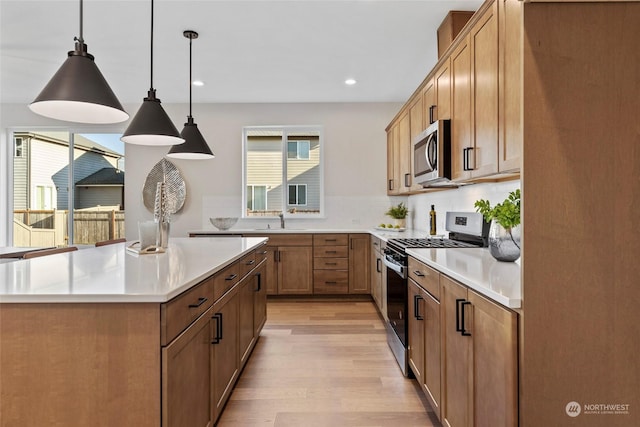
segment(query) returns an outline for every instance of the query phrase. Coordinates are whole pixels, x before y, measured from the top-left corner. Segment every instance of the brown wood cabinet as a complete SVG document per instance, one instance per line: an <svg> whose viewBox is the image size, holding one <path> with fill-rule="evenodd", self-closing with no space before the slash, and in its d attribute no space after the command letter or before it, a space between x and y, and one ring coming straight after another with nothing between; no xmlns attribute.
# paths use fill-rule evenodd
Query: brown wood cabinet
<svg viewBox="0 0 640 427"><path fill-rule="evenodd" d="M441 419L441 371L442 367L441 350L441 313L439 297L440 293L440 275L437 271L410 257L408 266L409 274L409 364L437 417Z"/></svg>
<svg viewBox="0 0 640 427"><path fill-rule="evenodd" d="M439 26L437 31L438 53L438 58L441 58L460 32L461 32L465 25L473 15L474 11L450 11Z"/></svg>
<svg viewBox="0 0 640 427"><path fill-rule="evenodd" d="M436 93L435 112L431 114L433 120L451 119L451 79L450 60L447 56L442 62L434 74L435 88ZM427 107L425 104L425 126L429 124L429 112Z"/></svg>
<svg viewBox="0 0 640 427"><path fill-rule="evenodd" d="M370 260L370 234L348 234L349 242L349 288L348 290L350 294L370 294L369 264Z"/></svg>
<svg viewBox="0 0 640 427"><path fill-rule="evenodd" d="M440 275L440 280L444 314L442 315L443 353L444 366L443 373L442 423L452 427L463 426L467 427L483 425L518 426L518 397L517 314L490 301L444 275Z"/></svg>
<svg viewBox="0 0 640 427"><path fill-rule="evenodd" d="M208 309L186 332L162 349L162 427L187 426L210 427L214 425L215 412L212 403L213 365L214 361L213 348L211 341L215 328L212 324L213 307Z"/></svg>
<svg viewBox="0 0 640 427"><path fill-rule="evenodd" d="M458 43L451 55L451 148L452 160L451 171L453 180L464 180L470 178L470 173L468 169L469 150L472 146L472 123L471 100L471 51L468 34Z"/></svg>
<svg viewBox="0 0 640 427"><path fill-rule="evenodd" d="M349 257L348 234L313 234L314 267L313 290L313 294L346 294L349 290L349 267L348 263Z"/></svg>
<svg viewBox="0 0 640 427"><path fill-rule="evenodd" d="M413 172L415 163L413 144L416 138L421 132L425 130L425 123L423 119L425 106L424 100L428 97L424 95L416 96L410 107L409 113L410 119L410 136L408 141L409 159L408 181L409 185L407 190L411 192L416 192L424 189L421 185L414 182Z"/></svg>
<svg viewBox="0 0 640 427"><path fill-rule="evenodd" d="M219 416L232 390L240 369L238 335L240 325L239 318L239 290L237 286L213 305L213 314L215 326L215 333L213 337L213 393L213 403L215 414L215 420Z"/></svg>
<svg viewBox="0 0 640 427"><path fill-rule="evenodd" d="M396 195L400 193L401 183L400 175L401 171L399 163L400 161L400 146L399 123L394 123L387 131L387 195Z"/></svg>
<svg viewBox="0 0 640 427"><path fill-rule="evenodd" d="M267 245L261 252L267 251L265 255L261 253L256 255L267 258L266 271L261 279L268 295L312 294L313 290L313 240L311 234L288 234L242 233L246 237L269 237Z"/></svg>

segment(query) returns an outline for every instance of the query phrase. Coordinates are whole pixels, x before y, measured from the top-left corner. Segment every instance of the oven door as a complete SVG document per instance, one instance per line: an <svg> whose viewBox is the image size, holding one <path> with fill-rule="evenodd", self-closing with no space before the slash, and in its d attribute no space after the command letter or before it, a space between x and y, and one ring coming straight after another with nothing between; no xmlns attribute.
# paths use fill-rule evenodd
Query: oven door
<svg viewBox="0 0 640 427"><path fill-rule="evenodd" d="M398 262L386 254L383 260L386 267L387 283L387 315L389 324L404 347L406 348L407 344L407 319L406 315L407 309L408 287L407 278L407 267Z"/></svg>

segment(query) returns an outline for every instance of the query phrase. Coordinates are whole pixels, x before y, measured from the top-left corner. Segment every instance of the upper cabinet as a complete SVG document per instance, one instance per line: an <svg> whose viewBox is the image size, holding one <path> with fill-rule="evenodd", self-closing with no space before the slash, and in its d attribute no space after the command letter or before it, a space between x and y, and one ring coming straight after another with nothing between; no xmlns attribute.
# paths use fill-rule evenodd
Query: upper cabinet
<svg viewBox="0 0 640 427"><path fill-rule="evenodd" d="M389 145L389 168L388 195L411 194L427 190L413 183L413 154L412 143L415 137L433 121L443 119L451 119L452 180L462 182L471 182L480 180L519 178L522 148L522 83L521 56L522 46L521 5L510 0L496 0L486 2L464 27L427 77L387 128Z"/></svg>

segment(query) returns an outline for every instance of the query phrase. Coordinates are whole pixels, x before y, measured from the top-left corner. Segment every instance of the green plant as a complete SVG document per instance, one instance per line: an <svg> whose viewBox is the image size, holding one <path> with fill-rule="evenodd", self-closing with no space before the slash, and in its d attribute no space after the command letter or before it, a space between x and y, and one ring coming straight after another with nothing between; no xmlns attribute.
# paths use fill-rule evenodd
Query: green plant
<svg viewBox="0 0 640 427"><path fill-rule="evenodd" d="M496 205L492 208L489 201L484 199L476 201L474 205L477 212L481 213L487 222L489 222L494 219L510 233L512 227L514 227L520 224L520 188L509 193L508 197L503 202Z"/></svg>
<svg viewBox="0 0 640 427"><path fill-rule="evenodd" d="M397 205L398 206L393 206L389 208L389 210L384 214L396 219L405 219L408 213L409 212L407 207L405 206L403 202L402 202Z"/></svg>

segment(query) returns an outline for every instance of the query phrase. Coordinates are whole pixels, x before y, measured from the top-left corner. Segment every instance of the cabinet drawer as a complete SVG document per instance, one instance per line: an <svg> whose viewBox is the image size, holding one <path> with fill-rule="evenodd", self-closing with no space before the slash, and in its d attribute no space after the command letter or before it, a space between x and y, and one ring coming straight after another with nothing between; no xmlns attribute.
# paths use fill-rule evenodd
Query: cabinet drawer
<svg viewBox="0 0 640 427"><path fill-rule="evenodd" d="M348 271L322 270L316 270L314 273L314 294L348 294L348 287L349 275Z"/></svg>
<svg viewBox="0 0 640 427"><path fill-rule="evenodd" d="M440 300L439 272L421 262L411 257L410 256L408 261L409 277L413 279L413 280L438 300Z"/></svg>
<svg viewBox="0 0 640 427"><path fill-rule="evenodd" d="M222 270L213 277L214 295L214 300L217 300L236 284L240 278L240 264L237 262Z"/></svg>
<svg viewBox="0 0 640 427"><path fill-rule="evenodd" d="M267 245L271 247L274 246L311 246L313 242L313 234L289 234L267 233L243 233L243 237L266 237L269 239Z"/></svg>
<svg viewBox="0 0 640 427"><path fill-rule="evenodd" d="M314 269L327 270L348 270L349 266L349 261L347 257L341 258L323 258L317 257L319 258L314 258Z"/></svg>
<svg viewBox="0 0 640 427"><path fill-rule="evenodd" d="M256 256L255 251L246 255L238 261L239 266L240 270L240 278L244 277L248 273L259 263L256 260Z"/></svg>
<svg viewBox="0 0 640 427"><path fill-rule="evenodd" d="M349 256L348 246L317 246L313 248L314 253L314 257L335 257L340 258Z"/></svg>
<svg viewBox="0 0 640 427"><path fill-rule="evenodd" d="M166 345L170 342L184 330L213 304L214 300L214 278L209 278L180 295L161 305L161 337L162 345Z"/></svg>
<svg viewBox="0 0 640 427"><path fill-rule="evenodd" d="M313 237L313 242L314 246L348 245L348 234L314 234Z"/></svg>
<svg viewBox="0 0 640 427"><path fill-rule="evenodd" d="M260 264L260 262L261 262L267 258L268 250L267 252L266 244L256 249L255 252L256 265Z"/></svg>

